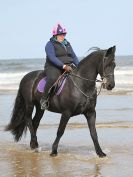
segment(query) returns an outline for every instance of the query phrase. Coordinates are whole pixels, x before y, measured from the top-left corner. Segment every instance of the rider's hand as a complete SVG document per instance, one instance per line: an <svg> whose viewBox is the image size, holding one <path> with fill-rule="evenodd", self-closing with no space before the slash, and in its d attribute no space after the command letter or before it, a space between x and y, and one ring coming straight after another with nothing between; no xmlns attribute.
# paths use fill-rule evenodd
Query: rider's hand
<svg viewBox="0 0 133 177"><path fill-rule="evenodd" d="M71 72L73 69L68 65L64 65L63 68L66 72Z"/></svg>

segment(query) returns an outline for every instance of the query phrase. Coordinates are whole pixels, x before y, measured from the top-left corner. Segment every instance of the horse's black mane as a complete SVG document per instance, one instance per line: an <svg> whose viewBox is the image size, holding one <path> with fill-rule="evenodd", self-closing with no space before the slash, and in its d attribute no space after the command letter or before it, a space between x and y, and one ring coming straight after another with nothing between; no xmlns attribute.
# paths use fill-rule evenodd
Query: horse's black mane
<svg viewBox="0 0 133 177"><path fill-rule="evenodd" d="M103 50L97 47L94 47L90 48L87 52L91 50L96 50L90 53L84 58L80 61L79 65L81 65L85 63L87 59L94 55L98 55L96 54L101 53L105 50Z"/></svg>

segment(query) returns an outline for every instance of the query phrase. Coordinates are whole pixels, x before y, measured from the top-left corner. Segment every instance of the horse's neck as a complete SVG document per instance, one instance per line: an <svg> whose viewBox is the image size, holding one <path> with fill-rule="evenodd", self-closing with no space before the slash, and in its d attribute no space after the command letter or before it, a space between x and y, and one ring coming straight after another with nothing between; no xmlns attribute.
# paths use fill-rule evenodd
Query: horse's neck
<svg viewBox="0 0 133 177"><path fill-rule="evenodd" d="M100 67L102 60L102 53L97 52L93 53L92 55L90 55L83 59L83 61L81 61L80 65L79 63L78 73L80 76L91 79L91 80L95 80L97 76L99 67Z"/></svg>

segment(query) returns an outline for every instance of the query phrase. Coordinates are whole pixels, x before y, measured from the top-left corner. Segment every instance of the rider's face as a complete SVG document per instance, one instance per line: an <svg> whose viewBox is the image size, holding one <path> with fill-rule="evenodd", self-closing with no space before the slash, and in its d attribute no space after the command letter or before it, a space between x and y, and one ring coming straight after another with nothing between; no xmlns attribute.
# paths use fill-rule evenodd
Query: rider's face
<svg viewBox="0 0 133 177"><path fill-rule="evenodd" d="M66 34L59 34L61 35L57 35L57 39L60 43L61 42L64 40Z"/></svg>

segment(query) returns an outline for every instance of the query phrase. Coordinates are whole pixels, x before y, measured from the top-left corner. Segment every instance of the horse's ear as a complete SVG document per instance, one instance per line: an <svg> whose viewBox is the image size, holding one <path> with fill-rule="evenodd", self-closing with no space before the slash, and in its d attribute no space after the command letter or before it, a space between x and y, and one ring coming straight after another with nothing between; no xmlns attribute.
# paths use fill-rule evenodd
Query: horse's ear
<svg viewBox="0 0 133 177"><path fill-rule="evenodd" d="M108 56L115 53L116 49L116 46L112 46L114 47L111 47L107 50L106 55L107 56Z"/></svg>

